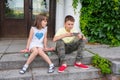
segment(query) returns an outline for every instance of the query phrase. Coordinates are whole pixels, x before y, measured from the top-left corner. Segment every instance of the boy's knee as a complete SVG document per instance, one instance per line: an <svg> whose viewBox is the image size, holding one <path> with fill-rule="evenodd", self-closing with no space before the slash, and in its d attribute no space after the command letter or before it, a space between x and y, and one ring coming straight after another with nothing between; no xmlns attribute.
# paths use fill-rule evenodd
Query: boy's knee
<svg viewBox="0 0 120 80"><path fill-rule="evenodd" d="M85 46L85 41L80 39L78 42L79 42L79 45L84 46Z"/></svg>
<svg viewBox="0 0 120 80"><path fill-rule="evenodd" d="M59 45L64 43L63 40L59 39L61 40L56 41L56 45Z"/></svg>

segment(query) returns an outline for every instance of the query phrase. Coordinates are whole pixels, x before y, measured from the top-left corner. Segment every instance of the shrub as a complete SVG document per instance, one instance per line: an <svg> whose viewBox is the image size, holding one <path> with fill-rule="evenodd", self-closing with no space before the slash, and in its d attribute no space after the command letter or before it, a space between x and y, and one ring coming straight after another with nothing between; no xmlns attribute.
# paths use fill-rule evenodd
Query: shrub
<svg viewBox="0 0 120 80"><path fill-rule="evenodd" d="M94 42L92 43L96 42L98 43L107 44L113 46L120 46L120 19L119 21L120 17L120 0L73 0L73 7L76 8L78 2L81 1L82 5L80 20L80 27L82 31L85 35L86 36L88 37L89 42Z"/></svg>

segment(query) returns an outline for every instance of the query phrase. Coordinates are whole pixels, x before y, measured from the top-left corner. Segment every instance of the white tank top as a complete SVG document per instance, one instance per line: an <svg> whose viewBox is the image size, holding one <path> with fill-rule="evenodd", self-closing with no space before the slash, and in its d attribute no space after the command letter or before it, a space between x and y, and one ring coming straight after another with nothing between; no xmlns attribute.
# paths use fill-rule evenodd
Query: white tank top
<svg viewBox="0 0 120 80"><path fill-rule="evenodd" d="M30 50L32 49L30 48L37 47L43 48L44 44L43 46L43 40L45 36L45 34L47 31L47 27L45 27L41 29L40 30L35 27L32 27L32 28L34 32L33 33L33 37L29 47L29 51Z"/></svg>

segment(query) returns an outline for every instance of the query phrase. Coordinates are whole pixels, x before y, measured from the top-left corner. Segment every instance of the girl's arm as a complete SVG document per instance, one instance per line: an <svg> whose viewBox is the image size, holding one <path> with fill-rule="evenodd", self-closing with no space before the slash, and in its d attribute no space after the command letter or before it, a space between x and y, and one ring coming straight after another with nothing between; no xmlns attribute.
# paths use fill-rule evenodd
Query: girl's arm
<svg viewBox="0 0 120 80"><path fill-rule="evenodd" d="M44 49L48 48L47 47L47 33L46 31L44 38Z"/></svg>
<svg viewBox="0 0 120 80"><path fill-rule="evenodd" d="M30 31L27 43L26 48L27 49L28 49L31 41L33 37L33 29L31 27Z"/></svg>
<svg viewBox="0 0 120 80"><path fill-rule="evenodd" d="M29 35L27 42L26 48L20 51L23 53L29 52L29 46L33 36L33 29L31 27Z"/></svg>

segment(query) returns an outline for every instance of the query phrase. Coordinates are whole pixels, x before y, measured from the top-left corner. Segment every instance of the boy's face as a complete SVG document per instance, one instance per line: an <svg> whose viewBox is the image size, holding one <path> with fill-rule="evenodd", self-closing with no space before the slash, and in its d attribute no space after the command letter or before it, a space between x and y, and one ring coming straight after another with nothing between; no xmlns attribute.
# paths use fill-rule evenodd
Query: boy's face
<svg viewBox="0 0 120 80"><path fill-rule="evenodd" d="M70 21L66 21L64 25L65 25L65 29L68 31L69 31L73 28L74 24L74 22Z"/></svg>

